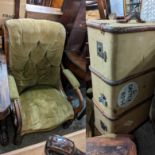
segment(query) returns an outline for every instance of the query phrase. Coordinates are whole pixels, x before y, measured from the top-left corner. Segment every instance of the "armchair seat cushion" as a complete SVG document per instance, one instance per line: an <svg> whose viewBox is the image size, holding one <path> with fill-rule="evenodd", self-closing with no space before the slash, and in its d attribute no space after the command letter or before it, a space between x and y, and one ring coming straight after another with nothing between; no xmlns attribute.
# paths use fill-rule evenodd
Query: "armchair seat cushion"
<svg viewBox="0 0 155 155"><path fill-rule="evenodd" d="M43 131L50 130L54 128L55 128L61 124L66 121L74 118L74 114L72 106L70 104L64 96L56 89L49 87L36 87L27 90L20 95L20 103L22 122L22 132L20 133L24 134L32 132Z"/></svg>

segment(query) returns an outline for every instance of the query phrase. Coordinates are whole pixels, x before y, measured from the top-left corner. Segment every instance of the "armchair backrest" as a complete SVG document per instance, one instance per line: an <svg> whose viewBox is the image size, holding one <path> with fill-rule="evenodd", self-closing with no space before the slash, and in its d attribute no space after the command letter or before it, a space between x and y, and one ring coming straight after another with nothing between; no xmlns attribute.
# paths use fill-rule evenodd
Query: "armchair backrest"
<svg viewBox="0 0 155 155"><path fill-rule="evenodd" d="M17 19L15 20L8 20L5 25L6 29L8 33L8 40L5 40L5 44L8 43L8 62L9 72L14 76L19 92L21 92L27 88L39 85L50 85L58 89L60 80L60 66L64 47L65 37L66 36L64 27L59 23L44 20L26 19Z"/></svg>

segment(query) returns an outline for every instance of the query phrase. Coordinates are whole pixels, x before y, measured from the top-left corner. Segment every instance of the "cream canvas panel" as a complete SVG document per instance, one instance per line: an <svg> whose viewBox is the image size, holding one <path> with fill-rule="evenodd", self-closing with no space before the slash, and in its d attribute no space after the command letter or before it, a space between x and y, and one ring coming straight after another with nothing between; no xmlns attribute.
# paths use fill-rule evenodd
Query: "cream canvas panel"
<svg viewBox="0 0 155 155"><path fill-rule="evenodd" d="M149 115L149 111L151 102L151 100L148 100L148 101L140 105L135 108L134 108L123 115L118 119L116 120L111 120L104 116L102 112L96 103L95 104L94 108L95 118L95 126L100 133L103 134L110 133L125 134L130 132L135 129L147 119Z"/></svg>
<svg viewBox="0 0 155 155"><path fill-rule="evenodd" d="M155 68L155 30L155 23L142 23L138 24L133 21L127 24L119 23L115 21L92 20L87 22L88 28L89 52L90 50L90 62L91 66L103 75L107 79L113 81L120 80L132 75L145 71L151 68ZM135 33L134 31L135 28Z"/></svg>
<svg viewBox="0 0 155 155"><path fill-rule="evenodd" d="M122 84L120 84L116 86L111 86L102 80L96 75L93 72L91 73L92 77L93 99L107 117L114 119L118 118L121 114L127 111L141 102L153 96L155 84L155 73L153 72L148 73L136 78L130 80Z"/></svg>

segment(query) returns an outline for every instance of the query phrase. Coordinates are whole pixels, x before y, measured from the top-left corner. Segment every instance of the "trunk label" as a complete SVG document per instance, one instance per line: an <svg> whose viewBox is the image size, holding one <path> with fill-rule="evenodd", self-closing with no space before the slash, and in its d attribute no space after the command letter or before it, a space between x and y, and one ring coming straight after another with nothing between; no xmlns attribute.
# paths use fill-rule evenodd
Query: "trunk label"
<svg viewBox="0 0 155 155"><path fill-rule="evenodd" d="M118 100L117 103L118 101L118 106L121 107L125 107L131 104L134 100L138 94L138 86L136 82L131 82L127 84L121 89L121 90L118 96Z"/></svg>

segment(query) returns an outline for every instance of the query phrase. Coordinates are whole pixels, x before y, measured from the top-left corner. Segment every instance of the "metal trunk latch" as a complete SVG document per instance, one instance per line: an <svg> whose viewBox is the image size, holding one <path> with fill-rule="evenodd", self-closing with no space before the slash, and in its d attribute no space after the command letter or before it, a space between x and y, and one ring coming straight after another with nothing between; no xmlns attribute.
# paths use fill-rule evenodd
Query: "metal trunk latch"
<svg viewBox="0 0 155 155"><path fill-rule="evenodd" d="M97 41L97 55L102 58L106 63L107 60L107 55L106 51L104 51L102 42Z"/></svg>

